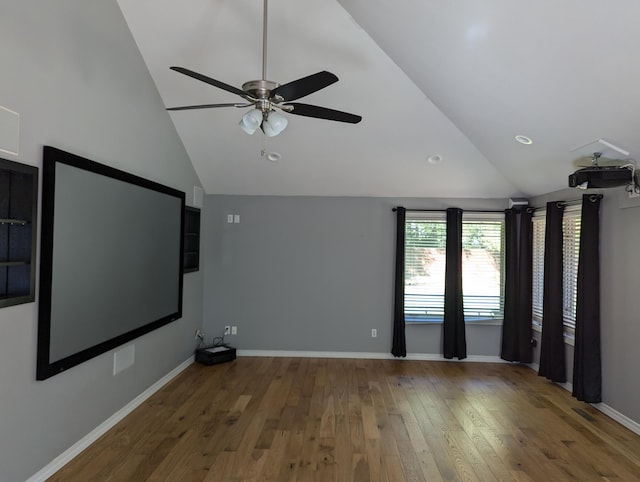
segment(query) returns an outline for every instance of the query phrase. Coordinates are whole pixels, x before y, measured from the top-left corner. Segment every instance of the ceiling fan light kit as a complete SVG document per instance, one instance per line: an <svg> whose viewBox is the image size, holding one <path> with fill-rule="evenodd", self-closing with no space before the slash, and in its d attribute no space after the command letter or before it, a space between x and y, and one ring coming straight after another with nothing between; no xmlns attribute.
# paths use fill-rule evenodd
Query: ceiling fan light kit
<svg viewBox="0 0 640 482"><path fill-rule="evenodd" d="M270 111L264 116L266 117L262 123L261 128L264 134L268 137L273 137L277 135L283 131L286 127L288 123L287 119L280 114L274 111Z"/></svg>
<svg viewBox="0 0 640 482"><path fill-rule="evenodd" d="M523 135L516 135L515 138L519 143L526 145L530 145L534 142L528 137Z"/></svg>
<svg viewBox="0 0 640 482"><path fill-rule="evenodd" d="M361 116L314 105L292 102L322 89L338 81L338 77L327 71L321 71L282 85L266 79L267 14L268 6L268 0L264 0L263 20L262 79L245 82L240 89L186 68L173 66L169 68L175 71L239 96L245 99L246 103L205 104L168 108L169 111L174 111L224 107L246 107L253 106L254 108L243 116L239 124L243 131L251 135L260 127L263 133L268 137L276 136L286 128L288 122L286 118L277 111L303 116L355 124L362 120Z"/></svg>
<svg viewBox="0 0 640 482"><path fill-rule="evenodd" d="M253 109L244 114L239 123L240 126L243 131L250 135L254 134L256 130L260 127L263 121L263 112L257 109Z"/></svg>

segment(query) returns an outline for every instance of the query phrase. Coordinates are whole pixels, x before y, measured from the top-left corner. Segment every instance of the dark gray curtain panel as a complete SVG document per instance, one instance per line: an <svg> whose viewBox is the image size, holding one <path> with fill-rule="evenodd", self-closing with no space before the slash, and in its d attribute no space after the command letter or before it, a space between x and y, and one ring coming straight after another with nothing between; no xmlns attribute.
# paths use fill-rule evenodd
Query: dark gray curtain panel
<svg viewBox="0 0 640 482"><path fill-rule="evenodd" d="M543 305L543 319L539 374L555 382L566 382L566 367L563 320L563 241L562 222L565 205L560 202L548 202L546 209L545 247L544 272Z"/></svg>
<svg viewBox="0 0 640 482"><path fill-rule="evenodd" d="M581 218L580 245L577 286L576 324L575 335L573 378L573 396L579 400L591 403L601 403L601 358L600 335L600 267L599 244L599 212L601 195L583 195Z"/></svg>
<svg viewBox="0 0 640 482"><path fill-rule="evenodd" d="M443 347L444 357L448 359L454 358L463 359L467 357L466 347L465 322L463 308L462 272L462 210L457 208L447 208L446 213L446 253L445 286L444 316L443 331Z"/></svg>
<svg viewBox="0 0 640 482"><path fill-rule="evenodd" d="M531 363L532 359L531 331L532 309L532 208L525 207L521 209L515 208L505 210L505 284L504 317L502 333L501 358L510 361L525 363Z"/></svg>
<svg viewBox="0 0 640 482"><path fill-rule="evenodd" d="M393 330L392 341L392 348L391 353L396 357L406 357L406 342L405 329L404 306L404 275L405 253L405 232L406 210L404 207L396 207L396 246L395 269L394 312Z"/></svg>

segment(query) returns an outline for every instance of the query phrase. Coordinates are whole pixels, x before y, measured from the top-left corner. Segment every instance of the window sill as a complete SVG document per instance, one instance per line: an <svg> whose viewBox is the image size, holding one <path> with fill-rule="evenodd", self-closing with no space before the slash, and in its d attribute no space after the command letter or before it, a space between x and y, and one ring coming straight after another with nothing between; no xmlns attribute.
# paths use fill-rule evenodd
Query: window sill
<svg viewBox="0 0 640 482"><path fill-rule="evenodd" d="M498 320L483 320L465 321L465 325L484 326L500 326L503 324L503 320L502 319ZM443 325L442 319L437 321L405 321L405 326L422 325Z"/></svg>
<svg viewBox="0 0 640 482"><path fill-rule="evenodd" d="M489 319L484 319L486 320L476 320L466 321L465 324L468 325L477 325L496 326L502 326L503 324L503 320L501 319L497 319L493 320Z"/></svg>

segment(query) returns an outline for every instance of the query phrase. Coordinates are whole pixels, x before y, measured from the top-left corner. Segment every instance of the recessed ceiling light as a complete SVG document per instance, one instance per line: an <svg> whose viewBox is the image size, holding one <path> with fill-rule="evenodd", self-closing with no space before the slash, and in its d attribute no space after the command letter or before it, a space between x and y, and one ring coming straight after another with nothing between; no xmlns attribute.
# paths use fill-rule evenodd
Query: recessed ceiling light
<svg viewBox="0 0 640 482"><path fill-rule="evenodd" d="M262 149L261 153L262 157L264 157L268 160L272 162L276 162L280 161L282 157L280 153L274 152L268 152Z"/></svg>
<svg viewBox="0 0 640 482"><path fill-rule="evenodd" d="M437 164L441 162L442 162L443 158L441 155L432 155L428 157L427 160L430 164Z"/></svg>
<svg viewBox="0 0 640 482"><path fill-rule="evenodd" d="M516 135L515 138L518 142L525 145L529 145L532 144L532 140L530 138L523 135Z"/></svg>

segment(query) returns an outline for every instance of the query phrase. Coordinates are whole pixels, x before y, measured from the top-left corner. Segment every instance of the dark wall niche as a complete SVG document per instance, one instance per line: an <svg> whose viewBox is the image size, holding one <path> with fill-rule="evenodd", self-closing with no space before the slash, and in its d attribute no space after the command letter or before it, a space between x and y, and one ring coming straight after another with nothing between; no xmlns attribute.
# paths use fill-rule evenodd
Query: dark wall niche
<svg viewBox="0 0 640 482"><path fill-rule="evenodd" d="M185 208L185 224L184 233L183 272L185 273L197 271L199 270L199 257L200 235L200 209L187 206Z"/></svg>
<svg viewBox="0 0 640 482"><path fill-rule="evenodd" d="M0 308L35 301L35 256L36 248L35 239L37 218L38 168L3 159L0 159Z"/></svg>

